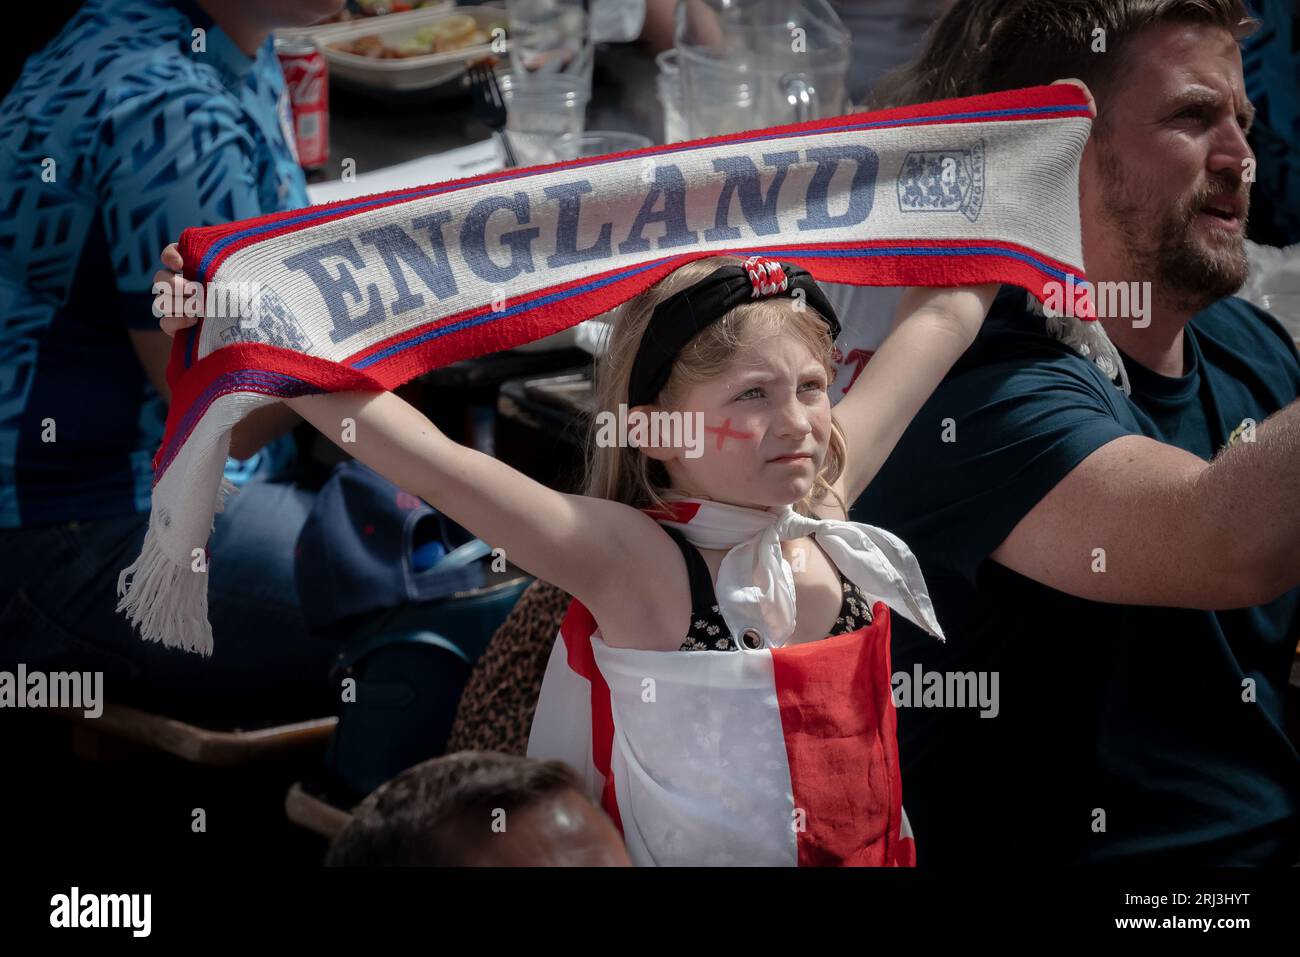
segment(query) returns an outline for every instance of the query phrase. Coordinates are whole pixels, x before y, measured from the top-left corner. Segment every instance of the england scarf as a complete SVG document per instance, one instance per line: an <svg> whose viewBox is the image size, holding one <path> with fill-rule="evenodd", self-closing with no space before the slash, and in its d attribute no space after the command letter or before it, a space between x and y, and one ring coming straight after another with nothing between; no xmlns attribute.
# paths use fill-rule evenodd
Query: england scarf
<svg viewBox="0 0 1300 957"><path fill-rule="evenodd" d="M720 253L767 256L801 265L822 281L881 286L1013 283L1043 298L1045 285L1082 277L1077 168L1092 123L1084 94L1074 85L1054 85L759 130L538 167L512 169L211 227L186 229L179 240L187 277L205 289L202 319L174 340L167 375L173 396L162 443L155 456L151 514L141 555L118 576L119 607L147 639L207 654L213 642L207 616L207 542L226 497L236 489L222 477L233 426L260 405L323 391L386 391L443 364L525 344L611 310L688 261Z"/></svg>
<svg viewBox="0 0 1300 957"><path fill-rule="evenodd" d="M758 510L687 498L649 515L683 532L694 546L729 549L720 567L715 589L721 613L737 643L736 651L646 651L606 645L589 610L572 600L548 662L530 735L528 756L563 761L578 770L580 782L621 829L633 864L683 866L912 865L915 846L902 804L890 662L890 609L942 639L919 566L907 546L889 532L860 523L806 518L791 510ZM872 602L872 622L858 631L799 645L787 646L795 615L793 577L779 542L809 534ZM739 637L752 627L762 647L750 649Z"/></svg>

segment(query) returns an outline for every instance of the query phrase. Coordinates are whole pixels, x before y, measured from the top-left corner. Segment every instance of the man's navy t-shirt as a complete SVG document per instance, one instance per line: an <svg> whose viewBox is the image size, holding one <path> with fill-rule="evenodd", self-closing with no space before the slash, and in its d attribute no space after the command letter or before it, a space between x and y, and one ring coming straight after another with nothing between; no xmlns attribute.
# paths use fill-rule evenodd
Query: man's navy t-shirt
<svg viewBox="0 0 1300 957"><path fill-rule="evenodd" d="M1195 316L1185 330L1185 375L1165 378L1124 357L1133 392L1129 398L1095 366L1047 334L1042 316L1027 310L1024 291L1003 288L976 342L923 407L867 492L854 505L852 518L889 528L913 547L948 639L944 645L895 618L894 672L998 672L998 714L985 719L978 709L900 707L899 728L905 804L917 835L918 863L1093 862L1138 858L1226 863L1300 859L1300 758L1284 731L1287 684L1300 633L1300 588L1262 606L1217 612L1091 602L1048 588L987 558L1033 506L1091 452L1120 436L1140 434L1210 459L1229 442L1252 438L1248 420L1259 423L1300 396L1300 355L1277 320L1242 300L1227 298ZM1084 529L1090 520L1086 509L1076 517Z"/></svg>

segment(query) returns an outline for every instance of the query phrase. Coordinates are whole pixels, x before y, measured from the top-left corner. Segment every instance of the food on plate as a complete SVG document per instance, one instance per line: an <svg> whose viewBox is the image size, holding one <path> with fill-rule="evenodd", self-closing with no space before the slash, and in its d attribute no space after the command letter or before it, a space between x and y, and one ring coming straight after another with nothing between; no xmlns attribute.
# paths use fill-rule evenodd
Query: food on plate
<svg viewBox="0 0 1300 957"><path fill-rule="evenodd" d="M421 28L391 36L369 35L352 40L331 44L331 48L355 55L375 59L393 59L444 53L486 43L489 37L478 26L474 18L464 14L451 14Z"/></svg>

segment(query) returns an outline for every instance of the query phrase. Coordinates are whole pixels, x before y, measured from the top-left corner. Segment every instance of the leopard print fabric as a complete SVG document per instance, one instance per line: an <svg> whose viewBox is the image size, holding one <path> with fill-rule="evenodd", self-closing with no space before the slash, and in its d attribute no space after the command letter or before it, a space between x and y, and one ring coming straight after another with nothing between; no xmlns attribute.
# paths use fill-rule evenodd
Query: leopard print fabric
<svg viewBox="0 0 1300 957"><path fill-rule="evenodd" d="M447 753L465 750L493 751L522 756L526 754L528 739L545 671L555 639L571 598L566 592L542 580L536 580L523 591L511 612L495 633L468 679L446 747Z"/></svg>

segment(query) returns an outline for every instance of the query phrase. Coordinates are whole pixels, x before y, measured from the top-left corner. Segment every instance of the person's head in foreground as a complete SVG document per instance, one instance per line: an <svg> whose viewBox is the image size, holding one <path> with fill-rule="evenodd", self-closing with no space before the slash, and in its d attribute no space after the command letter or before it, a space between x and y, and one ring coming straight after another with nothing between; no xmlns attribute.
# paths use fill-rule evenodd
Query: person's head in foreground
<svg viewBox="0 0 1300 957"><path fill-rule="evenodd" d="M936 25L921 59L886 78L875 90L875 105L897 105L994 92L1049 82L1064 72L1085 82L1095 97L1098 113L1083 159L1080 176L1083 246L1090 281L1151 281L1153 302L1184 318L1239 290L1247 275L1244 241L1254 158L1245 138L1254 111L1245 92L1238 41L1257 27L1242 0L959 0Z"/></svg>
<svg viewBox="0 0 1300 957"><path fill-rule="evenodd" d="M492 752L466 751L431 759L409 769L379 787L355 808L350 822L331 844L325 863L329 866L626 866L630 863L620 835L608 817L582 794L574 773L567 765Z"/></svg>
<svg viewBox="0 0 1300 957"><path fill-rule="evenodd" d="M593 416L588 441L587 494L638 507L660 506L673 497L692 497L762 509L792 505L805 516L830 493L845 461L845 435L832 415L827 385L833 380L832 348L839 323L810 274L787 265L784 289L773 295L751 299L744 257L714 256L687 263L618 309L595 375L596 407L614 416L622 403L631 413L692 415L705 425L698 456L680 445L632 447L600 441L600 416ZM720 302L740 302L718 316L714 308ZM671 338L698 329L684 344Z"/></svg>

